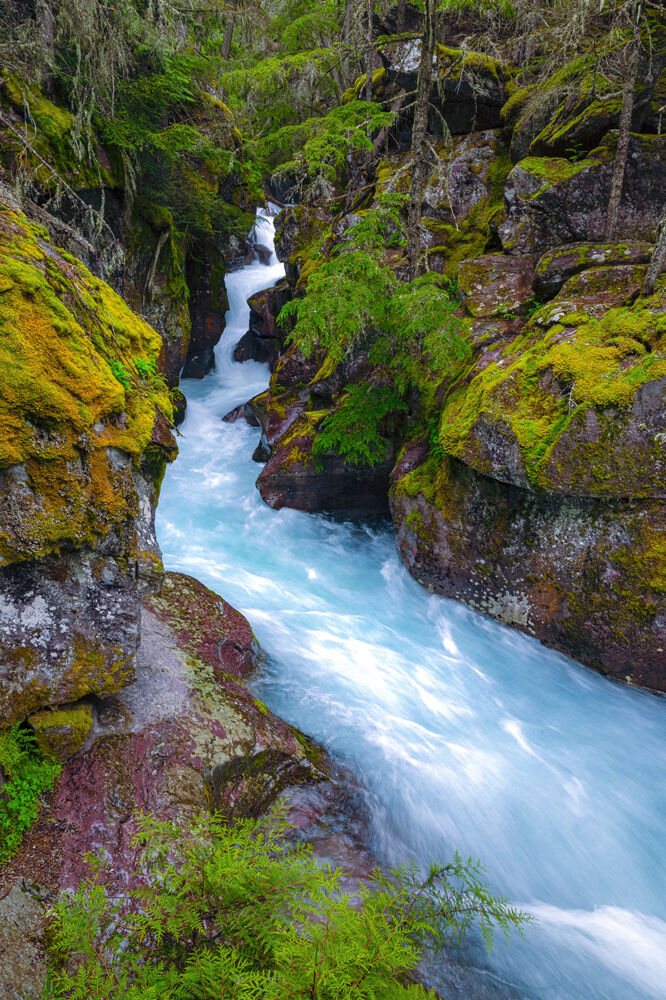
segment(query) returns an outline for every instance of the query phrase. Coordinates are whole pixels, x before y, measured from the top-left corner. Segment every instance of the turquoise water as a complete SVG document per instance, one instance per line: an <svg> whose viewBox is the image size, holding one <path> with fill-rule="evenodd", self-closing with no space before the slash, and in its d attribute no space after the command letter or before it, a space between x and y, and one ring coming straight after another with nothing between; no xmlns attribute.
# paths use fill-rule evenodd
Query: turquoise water
<svg viewBox="0 0 666 1000"><path fill-rule="evenodd" d="M383 860L446 860L455 848L483 859L495 887L535 914L539 924L508 948L500 944L489 961L473 949L470 957L523 997L538 1000L646 1000L666 997L666 701L616 684L454 602L431 596L410 578L396 554L389 526L362 527L287 510L273 512L262 503L254 486L259 467L250 459L260 433L243 422L225 424L221 416L268 385L267 367L250 362L239 366L232 361L233 346L248 327L247 295L273 283L284 273L276 259L269 268L256 263L227 277L231 305L229 324L217 351L217 371L199 383L183 383L189 404L177 462L168 470L158 510L158 533L167 567L195 575L246 614L270 660L256 690L272 709L321 741L360 776L372 805L374 849ZM257 241L267 244L272 239L271 223L263 221Z"/></svg>

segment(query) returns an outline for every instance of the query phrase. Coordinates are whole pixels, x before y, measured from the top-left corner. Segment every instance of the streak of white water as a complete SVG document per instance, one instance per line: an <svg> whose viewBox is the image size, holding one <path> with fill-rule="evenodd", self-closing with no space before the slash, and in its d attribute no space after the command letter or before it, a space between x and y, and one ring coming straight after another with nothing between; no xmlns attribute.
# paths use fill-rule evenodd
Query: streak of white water
<svg viewBox="0 0 666 1000"><path fill-rule="evenodd" d="M189 405L177 461L167 474L158 511L158 531L168 568L193 573L246 613L271 661L257 689L274 710L317 738L362 777L373 805L376 853L393 862L411 856L422 862L447 859L455 848L483 859L497 888L531 910L539 921L524 941L498 946L486 966L499 979L511 981L520 997L542 1000L653 1000L666 998L666 702L613 683L458 604L429 595L410 578L397 557L390 529L335 522L287 510L275 513L263 505L253 485L259 468L249 459L259 434L243 422L223 424L222 415L267 386L266 366L232 362L233 346L248 327L247 296L275 282L284 271L274 257L269 267L256 263L227 277L231 308L214 375L185 387ZM272 241L272 223L261 219L260 243Z"/></svg>

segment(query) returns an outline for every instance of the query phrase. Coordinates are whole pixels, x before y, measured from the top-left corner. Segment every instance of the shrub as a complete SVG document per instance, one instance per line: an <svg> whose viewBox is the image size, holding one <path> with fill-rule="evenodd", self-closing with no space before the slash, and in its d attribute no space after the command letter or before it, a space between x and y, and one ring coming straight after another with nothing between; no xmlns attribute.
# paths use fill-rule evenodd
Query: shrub
<svg viewBox="0 0 666 1000"><path fill-rule="evenodd" d="M490 947L495 925L507 933L528 919L488 891L479 866L456 855L453 862L421 875L413 864L386 874L376 871L354 899L341 892L339 872L318 865L307 846L289 843L283 812L275 811L262 822L244 821L231 826L219 815L196 821L188 830L143 815L135 842L141 846L137 886L125 899L112 898L102 884L105 870L100 858L92 857L92 876L74 895L63 898L55 907L50 933L53 967L43 996L51 1000L97 998L120 1000L194 1000L309 997L318 1000L394 1000L427 996L422 986L406 985L425 947L458 941L476 921Z"/></svg>

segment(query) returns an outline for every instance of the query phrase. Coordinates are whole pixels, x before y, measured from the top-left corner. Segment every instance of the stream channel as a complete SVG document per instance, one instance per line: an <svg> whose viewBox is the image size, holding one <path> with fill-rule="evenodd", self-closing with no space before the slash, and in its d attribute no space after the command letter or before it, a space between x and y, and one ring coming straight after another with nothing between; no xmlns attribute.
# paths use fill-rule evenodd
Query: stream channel
<svg viewBox="0 0 666 1000"><path fill-rule="evenodd" d="M177 462L167 471L156 519L166 567L196 576L248 616L268 660L253 689L274 711L324 744L330 753L353 771L366 790L372 817L370 845L379 860L393 865L411 857L420 863L448 860L455 849L483 860L493 887L536 916L538 923L506 945L500 939L490 958L473 942L464 956L488 983L484 996L546 1000L665 1000L666 990L666 700L615 683L455 602L431 595L411 579L396 553L392 526L337 521L290 510L274 511L263 504L254 486L259 467L250 459L260 433L243 421L223 423L225 413L267 388L267 365L233 362L232 349L248 327L247 296L280 280L284 269L274 256L268 266L256 262L226 277L230 308L227 327L216 353L216 370L200 382L184 382L188 403ZM259 215L256 242L272 246L273 221Z"/></svg>

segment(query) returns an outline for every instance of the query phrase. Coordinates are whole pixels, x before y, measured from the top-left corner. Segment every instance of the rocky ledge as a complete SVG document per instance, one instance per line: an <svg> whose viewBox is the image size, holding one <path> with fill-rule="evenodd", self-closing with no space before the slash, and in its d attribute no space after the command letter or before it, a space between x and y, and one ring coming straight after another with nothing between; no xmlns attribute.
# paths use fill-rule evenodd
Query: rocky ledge
<svg viewBox="0 0 666 1000"><path fill-rule="evenodd" d="M76 712L86 712L91 724L83 746L64 764L62 776L40 820L29 832L19 853L0 875L0 991L9 1000L38 997L46 969L42 943L45 908L61 890L75 889L89 872L83 855L90 850L102 851L108 863L105 876L113 890L122 894L132 883L136 857L132 837L136 827L135 815L139 810L177 822L214 807L233 817L258 816L288 787L325 783L315 795L293 795L293 819L302 837L312 828L322 854L337 857L346 847L335 819L342 807L328 779L329 765L323 752L251 695L244 683L258 662L259 650L248 622L221 598L190 577L168 573L159 594L144 597L141 613L141 639L134 682L111 697L90 699L69 709L69 725L76 725ZM55 713L61 744L68 724L67 711ZM369 864L359 852L350 870L365 874Z"/></svg>

